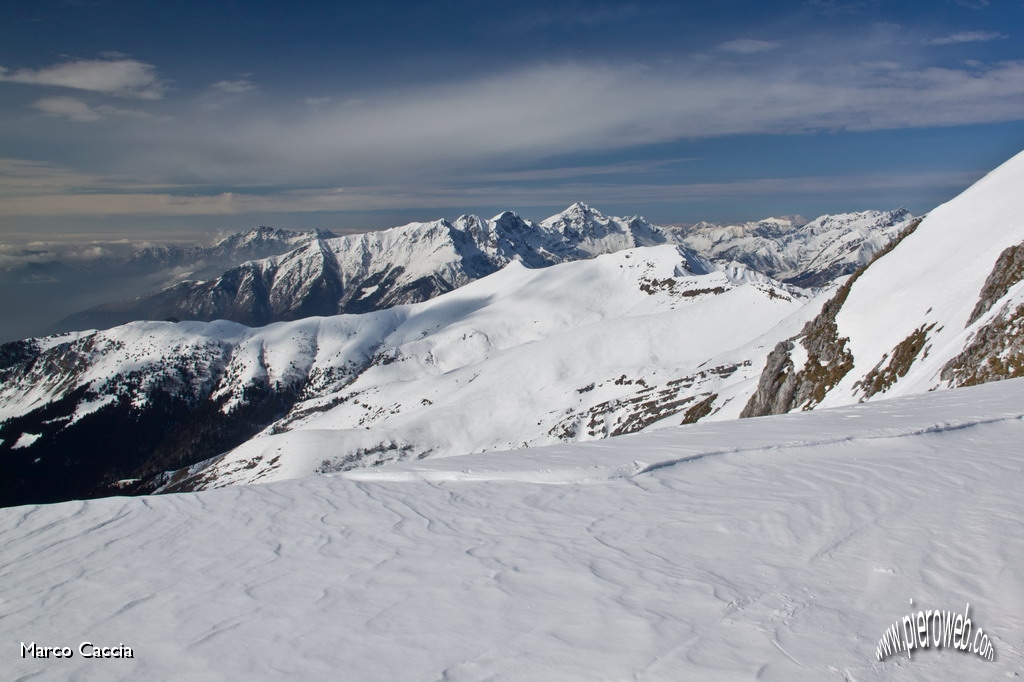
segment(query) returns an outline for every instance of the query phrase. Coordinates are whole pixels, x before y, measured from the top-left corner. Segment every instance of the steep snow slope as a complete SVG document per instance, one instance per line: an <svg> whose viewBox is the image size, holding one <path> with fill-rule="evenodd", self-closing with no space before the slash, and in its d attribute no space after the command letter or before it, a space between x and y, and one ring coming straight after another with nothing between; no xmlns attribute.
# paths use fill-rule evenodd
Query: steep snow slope
<svg viewBox="0 0 1024 682"><path fill-rule="evenodd" d="M1024 301L1024 288L1018 280L977 321L969 321L1001 253L1024 242L1024 205L1018 193L1024 182L1024 152L989 174L954 200L933 210L897 248L874 264L854 285L836 320L842 335L850 337L850 350L854 358L854 367L833 393L837 402L844 395L864 395L863 387L854 387L868 372L896 355L896 349L917 331L922 329L923 347L905 376L895 381L888 394L897 395L925 391L945 383L939 375L944 365L962 351L974 334L994 320L1012 314Z"/></svg>
<svg viewBox="0 0 1024 682"><path fill-rule="evenodd" d="M774 218L737 225L723 225L700 223L690 228L674 231L671 237L715 262L724 263L735 261L782 281L805 287L822 286L844 275L850 274L870 261L871 257L899 233L913 217L904 208L891 211L869 211L821 216L809 223L797 218Z"/></svg>
<svg viewBox="0 0 1024 682"><path fill-rule="evenodd" d="M1007 382L831 410L721 424L700 424L606 441L436 460L285 483L162 497L119 498L0 510L0 629L9 679L352 679L769 680L1014 679L1024 665L1024 525L1020 524L1024 382ZM919 609L966 610L976 629L983 628L995 648L994 662L948 648L875 658L878 641L892 624ZM134 659L85 660L76 650L84 641L103 646L129 645ZM21 643L74 648L72 659L19 658Z"/></svg>
<svg viewBox="0 0 1024 682"><path fill-rule="evenodd" d="M1019 190L1024 183L1024 152L1011 159L951 201L935 209L904 238L843 288L814 324L803 331L795 344L785 344L773 351L747 414L834 405L1024 375L1024 237L1024 207ZM790 357L798 348L799 360Z"/></svg>

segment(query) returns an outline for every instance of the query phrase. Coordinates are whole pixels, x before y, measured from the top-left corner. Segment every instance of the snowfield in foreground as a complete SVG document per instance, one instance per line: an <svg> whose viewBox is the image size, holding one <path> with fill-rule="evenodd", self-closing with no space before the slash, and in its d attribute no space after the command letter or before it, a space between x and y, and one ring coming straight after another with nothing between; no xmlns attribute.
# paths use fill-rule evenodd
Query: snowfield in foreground
<svg viewBox="0 0 1024 682"><path fill-rule="evenodd" d="M1024 380L1017 380L848 407L735 422L706 423L596 442L431 460L266 485L151 498L114 498L0 510L0 626L5 679L351 679L355 680L610 679L1013 679L1024 666L1024 453ZM888 627L919 608L963 611L968 602L974 627L982 627L996 648L994 662L952 649L932 649L876 660L876 647ZM132 660L90 660L77 652L82 642L133 648ZM21 659L21 643L74 648L72 659Z"/></svg>

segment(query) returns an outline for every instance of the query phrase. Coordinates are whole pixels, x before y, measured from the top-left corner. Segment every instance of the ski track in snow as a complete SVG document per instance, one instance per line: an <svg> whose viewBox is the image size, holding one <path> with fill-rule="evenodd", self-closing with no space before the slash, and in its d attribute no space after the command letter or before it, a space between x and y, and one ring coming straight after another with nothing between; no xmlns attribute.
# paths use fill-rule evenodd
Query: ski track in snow
<svg viewBox="0 0 1024 682"><path fill-rule="evenodd" d="M117 498L0 510L0 623L4 679L113 679L594 680L763 679L768 680L1015 679L1024 664L1024 526L1022 519L1024 380L840 409L671 429L588 444L430 460L338 476L152 498ZM913 609L963 610L969 602L971 619L994 639L995 662L946 648L895 654L879 664L874 649L887 628ZM131 660L22 660L19 645L33 641L40 645L127 644L136 654ZM589 466L619 476L572 477ZM528 479L547 470L549 486ZM477 480L459 480L468 469Z"/></svg>

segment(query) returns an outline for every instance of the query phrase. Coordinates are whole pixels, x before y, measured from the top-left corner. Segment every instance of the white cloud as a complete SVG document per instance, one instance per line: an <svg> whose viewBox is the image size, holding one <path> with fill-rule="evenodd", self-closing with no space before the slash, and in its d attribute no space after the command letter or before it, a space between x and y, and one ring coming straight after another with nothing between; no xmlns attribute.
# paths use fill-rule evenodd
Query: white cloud
<svg viewBox="0 0 1024 682"><path fill-rule="evenodd" d="M258 90L258 86L246 79L241 79L237 80L223 80L212 84L211 88L227 93L234 94L241 94Z"/></svg>
<svg viewBox="0 0 1024 682"><path fill-rule="evenodd" d="M101 120L105 117L87 104L75 98L59 96L46 98L34 102L32 106L47 115L57 117L64 117L77 122L93 122Z"/></svg>
<svg viewBox="0 0 1024 682"><path fill-rule="evenodd" d="M116 241L41 241L37 240L25 243L0 243L0 268L16 268L28 265L61 262L87 263L113 257L125 256L144 247L140 243L126 240ZM29 283L47 282L56 280L47 279L45 274L41 278Z"/></svg>
<svg viewBox="0 0 1024 682"><path fill-rule="evenodd" d="M1009 36L1001 33L988 31L967 31L952 34L928 40L926 43L932 45L944 45L977 42L984 42L1001 39L1005 39Z"/></svg>
<svg viewBox="0 0 1024 682"><path fill-rule="evenodd" d="M37 69L21 69L14 71L0 67L0 81L37 85L63 87L109 94L121 97L154 100L162 98L164 86L157 76L155 66L131 59L103 59L99 60L79 60Z"/></svg>
<svg viewBox="0 0 1024 682"><path fill-rule="evenodd" d="M94 108L82 101L72 97L62 96L56 96L38 100L31 105L46 115L56 117L63 117L76 122L94 122L102 120L109 116L122 116L145 119L157 118L148 112L105 105L101 105Z"/></svg>
<svg viewBox="0 0 1024 682"><path fill-rule="evenodd" d="M775 41L768 41L752 39L738 39L725 42L718 45L718 49L739 54L753 54L767 51L775 49L779 47L779 43Z"/></svg>

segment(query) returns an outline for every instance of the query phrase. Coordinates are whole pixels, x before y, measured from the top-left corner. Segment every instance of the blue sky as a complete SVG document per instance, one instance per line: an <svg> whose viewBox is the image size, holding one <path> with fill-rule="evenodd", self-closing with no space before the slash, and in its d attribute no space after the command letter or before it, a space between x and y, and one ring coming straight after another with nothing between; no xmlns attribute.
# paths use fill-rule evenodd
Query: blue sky
<svg viewBox="0 0 1024 682"><path fill-rule="evenodd" d="M640 213L657 222L723 221L901 206L920 213L951 197L985 172L1024 148L1024 2L999 0L716 2L303 2L132 2L36 0L0 6L0 239L116 236L153 237L240 229L260 223L283 227L378 228L413 220L512 209L537 220L579 199L619 216Z"/></svg>

